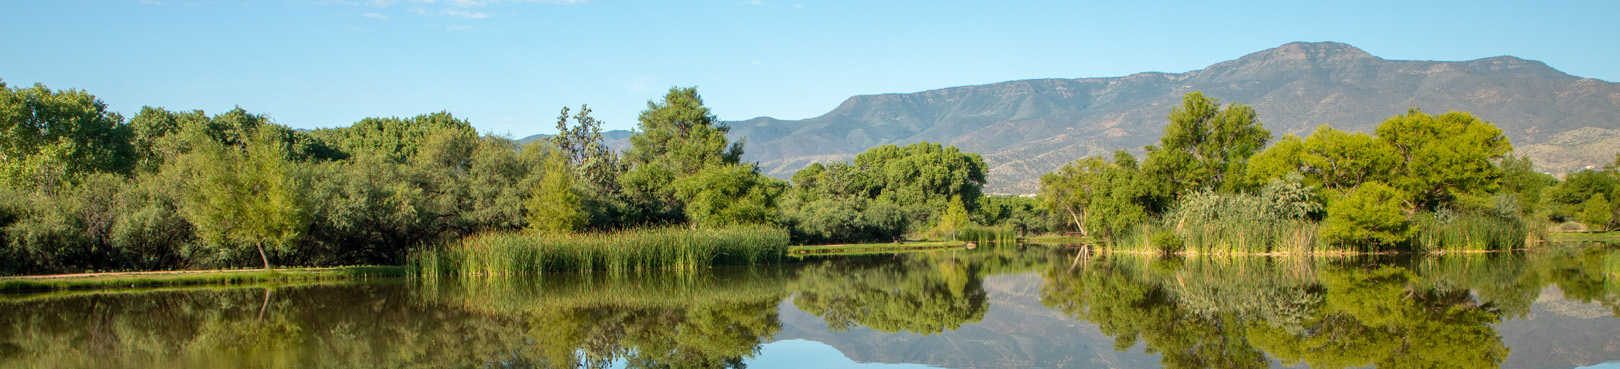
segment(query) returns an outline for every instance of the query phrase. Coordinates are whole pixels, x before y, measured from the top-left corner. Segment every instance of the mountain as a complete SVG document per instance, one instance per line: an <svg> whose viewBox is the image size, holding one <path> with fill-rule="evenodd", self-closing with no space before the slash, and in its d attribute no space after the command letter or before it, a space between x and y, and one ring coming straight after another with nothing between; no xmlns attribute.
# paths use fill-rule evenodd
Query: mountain
<svg viewBox="0 0 1620 369"><path fill-rule="evenodd" d="M1386 60L1344 43L1298 41L1185 73L1141 73L1123 77L1025 80L906 93L854 96L823 116L800 120L782 120L766 117L730 122L732 139L747 138L744 160L760 162L763 172L782 179L810 163L846 160L873 146L928 141L944 142L983 155L991 168L988 193L1022 194L1036 192L1039 176L1077 158L1124 148L1140 153L1143 146L1157 142L1169 111L1185 92L1200 91L1225 103L1237 102L1252 105L1276 138L1289 133L1305 136L1322 124L1349 131L1369 131L1382 121L1416 106L1427 112L1468 111L1502 128L1520 154L1527 154L1545 171L1564 172L1612 161L1620 142L1620 84L1571 76L1537 61L1505 56L1458 62Z"/></svg>

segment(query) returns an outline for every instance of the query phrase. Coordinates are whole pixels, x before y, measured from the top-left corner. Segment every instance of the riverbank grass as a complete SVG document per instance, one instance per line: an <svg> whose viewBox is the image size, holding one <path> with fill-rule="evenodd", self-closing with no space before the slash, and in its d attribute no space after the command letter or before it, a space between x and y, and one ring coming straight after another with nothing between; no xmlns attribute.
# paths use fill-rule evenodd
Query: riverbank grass
<svg viewBox="0 0 1620 369"><path fill-rule="evenodd" d="M605 233L561 235L544 235L520 233L493 233L472 236L445 247L413 254L405 267L411 274L425 277L531 275L550 272L579 271L600 271L619 272L664 269L691 269L725 265L747 265L779 261L785 253L790 237L785 229L761 226L741 226L715 229L655 228Z"/></svg>
<svg viewBox="0 0 1620 369"><path fill-rule="evenodd" d="M405 268L396 266L356 266L352 267L278 269L267 271L258 269L250 270L224 270L157 272L105 273L88 275L32 276L7 277L0 280L0 293L33 292L72 290L207 285L227 285L261 283L396 277L405 276Z"/></svg>

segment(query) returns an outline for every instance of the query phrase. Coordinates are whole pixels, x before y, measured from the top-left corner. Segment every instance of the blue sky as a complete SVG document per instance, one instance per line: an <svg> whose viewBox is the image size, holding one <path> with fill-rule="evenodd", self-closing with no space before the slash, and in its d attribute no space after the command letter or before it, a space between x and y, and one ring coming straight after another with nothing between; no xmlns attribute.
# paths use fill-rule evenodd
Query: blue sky
<svg viewBox="0 0 1620 369"><path fill-rule="evenodd" d="M239 106L297 128L341 126L371 116L408 116L444 110L469 120L483 132L518 136L552 132L558 109L588 103L609 129L631 129L640 110L672 86L695 86L721 119L739 120L762 116L796 120L826 113L851 95L903 92L1031 78L1113 77L1146 71L1185 72L1293 41L1340 41L1388 59L1465 60L1506 55L1538 60L1577 76L1620 82L1620 2L1370 1L1209 2L1205 1L821 1L793 0L641 1L586 0L520 1L470 0L146 1L0 1L0 78L13 87L43 83L52 88L88 90L128 117L145 105L217 113Z"/></svg>

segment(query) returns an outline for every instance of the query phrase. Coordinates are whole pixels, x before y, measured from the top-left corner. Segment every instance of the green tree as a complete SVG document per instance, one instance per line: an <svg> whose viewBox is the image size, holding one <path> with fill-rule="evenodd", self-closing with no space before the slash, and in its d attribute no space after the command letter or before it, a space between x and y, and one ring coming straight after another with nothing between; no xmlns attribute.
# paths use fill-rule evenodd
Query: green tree
<svg viewBox="0 0 1620 369"><path fill-rule="evenodd" d="M1369 181L1389 182L1391 173L1400 164L1401 160L1398 153L1388 144L1364 133L1347 133L1324 125L1304 141L1304 153L1301 157L1301 168L1313 184L1319 184L1325 188L1340 191L1352 190Z"/></svg>
<svg viewBox="0 0 1620 369"><path fill-rule="evenodd" d="M1180 107L1173 108L1167 117L1169 121L1160 140L1160 145L1147 147L1146 168L1168 184L1172 194L1184 189L1208 189L1233 192L1245 184L1241 183L1249 158L1263 148L1272 135L1258 120L1253 108L1243 104L1231 104L1222 109L1217 99L1209 98L1198 91L1184 95Z"/></svg>
<svg viewBox="0 0 1620 369"><path fill-rule="evenodd" d="M557 124L558 134L551 137L551 142L567 155L569 165L575 172L578 179L582 180L587 187L603 196L616 192L618 188L616 181L618 177L624 170L616 153L607 146L600 131L601 122L590 116L591 111L586 105L582 105L578 113L572 117L573 124L570 124L569 108L564 107L559 115Z"/></svg>
<svg viewBox="0 0 1620 369"><path fill-rule="evenodd" d="M1327 211L1328 216L1324 223L1323 236L1331 242L1347 245L1369 251L1379 251L1406 241L1415 232L1403 211L1403 200L1407 195L1394 188L1375 181L1364 183L1343 198L1333 201Z"/></svg>
<svg viewBox="0 0 1620 369"><path fill-rule="evenodd" d="M529 231L544 234L562 234L575 232L580 229L587 223L589 214L582 207L582 198L575 184L574 172L570 169L568 153L548 148L544 149L538 144L529 144L526 150L545 150L542 178L525 203Z"/></svg>
<svg viewBox="0 0 1620 369"><path fill-rule="evenodd" d="M251 244L257 249L265 268L271 268L265 250L266 244L277 250L288 245L302 232L305 213L302 188L291 173L292 163L287 160L286 153L276 132L272 130L258 130L256 135L249 138L244 149L226 145L215 140L202 139L192 156L184 212L208 246L219 248Z"/></svg>
<svg viewBox="0 0 1620 369"><path fill-rule="evenodd" d="M1041 185L1038 196L1049 211L1058 214L1066 214L1073 223L1076 230L1085 233L1084 221L1087 217L1086 210L1090 207L1093 194L1099 190L1098 185L1104 169L1112 165L1099 156L1089 156L1061 166L1056 172L1044 174L1041 178Z"/></svg>
<svg viewBox="0 0 1620 369"><path fill-rule="evenodd" d="M129 172L135 155L131 142L133 132L120 115L107 110L106 104L87 92L79 90L53 91L39 83L29 88L9 88L0 80L0 181L6 185L51 194L89 173L106 172L125 174Z"/></svg>
<svg viewBox="0 0 1620 369"><path fill-rule="evenodd" d="M1393 117L1380 124L1376 130L1378 139L1390 145L1401 159L1391 176L1389 184L1407 194L1416 209L1432 210L1465 194L1489 194L1498 190L1503 172L1494 162L1512 150L1512 145L1497 127L1466 112L1451 112L1431 116L1413 108L1405 114Z"/></svg>
<svg viewBox="0 0 1620 369"><path fill-rule="evenodd" d="M1286 134L1269 147L1255 154L1249 161L1245 175L1245 182L1252 184L1260 184L1267 183L1272 179L1280 179L1291 173L1300 172L1305 154L1305 141L1294 134Z"/></svg>
<svg viewBox="0 0 1620 369"><path fill-rule="evenodd" d="M678 179L674 184L677 199L685 204L685 216L696 226L720 226L746 224L774 224L778 222L777 200L786 189L786 183L759 174L752 164L733 164L707 168L694 175Z"/></svg>
<svg viewBox="0 0 1620 369"><path fill-rule="evenodd" d="M1602 194L1595 194L1590 199L1585 202L1581 218L1583 223L1587 224L1593 231L1604 231L1610 229L1609 225L1613 219L1613 212L1612 207L1606 197Z"/></svg>
<svg viewBox="0 0 1620 369"><path fill-rule="evenodd" d="M952 240L956 239L956 232L960 229L967 226L969 222L967 211L960 196L952 196L939 219L939 229L946 233L946 240Z"/></svg>
<svg viewBox="0 0 1620 369"><path fill-rule="evenodd" d="M1515 156L1510 154L1503 158L1499 165L1503 173L1502 180L1502 190L1509 192L1516 196L1521 202L1522 215L1528 215L1535 214L1540 208L1544 190L1558 182L1556 178L1543 173L1536 172L1529 156Z"/></svg>
<svg viewBox="0 0 1620 369"><path fill-rule="evenodd" d="M685 205L676 195L675 181L697 174L707 168L740 164L743 142L730 143L726 136L730 127L719 121L703 103L695 87L670 89L661 101L648 101L648 107L639 116L639 130L630 136L631 146L624 154L629 169L619 180L626 194L643 209L645 215L652 221L674 221L683 218Z"/></svg>

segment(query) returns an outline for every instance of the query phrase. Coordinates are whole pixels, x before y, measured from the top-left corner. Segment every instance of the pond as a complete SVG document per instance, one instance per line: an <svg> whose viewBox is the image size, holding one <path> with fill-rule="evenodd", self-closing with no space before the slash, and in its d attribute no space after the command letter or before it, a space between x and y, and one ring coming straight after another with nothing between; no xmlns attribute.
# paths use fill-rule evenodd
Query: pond
<svg viewBox="0 0 1620 369"><path fill-rule="evenodd" d="M782 265L635 274L554 274L542 278L394 279L325 283L0 295L0 367L125 368L253 367L289 368L358 367L546 367L965 368L1442 367L1567 368L1620 363L1620 250L1600 245L1570 246L1518 253L1317 258L1259 257L1149 257L1125 254L1081 255L1071 249L1031 245L896 254L815 258Z"/></svg>

